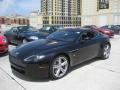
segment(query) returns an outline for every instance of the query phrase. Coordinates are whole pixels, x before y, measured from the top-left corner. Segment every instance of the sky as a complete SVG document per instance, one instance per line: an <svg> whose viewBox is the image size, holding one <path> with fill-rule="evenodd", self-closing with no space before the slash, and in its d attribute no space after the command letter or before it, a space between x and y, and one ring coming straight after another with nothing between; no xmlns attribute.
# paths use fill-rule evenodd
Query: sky
<svg viewBox="0 0 120 90"><path fill-rule="evenodd" d="M26 16L28 16L31 11L38 10L40 9L40 0L0 0L0 16L7 16L13 14L18 14Z"/></svg>

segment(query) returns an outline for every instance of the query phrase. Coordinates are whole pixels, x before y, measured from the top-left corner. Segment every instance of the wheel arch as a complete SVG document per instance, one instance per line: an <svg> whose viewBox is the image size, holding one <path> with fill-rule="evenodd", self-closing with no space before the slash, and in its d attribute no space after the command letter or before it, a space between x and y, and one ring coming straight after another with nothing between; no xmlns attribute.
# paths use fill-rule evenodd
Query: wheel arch
<svg viewBox="0 0 120 90"><path fill-rule="evenodd" d="M104 42L101 44L101 50L103 48L105 44L109 44L111 49L111 43L108 41Z"/></svg>

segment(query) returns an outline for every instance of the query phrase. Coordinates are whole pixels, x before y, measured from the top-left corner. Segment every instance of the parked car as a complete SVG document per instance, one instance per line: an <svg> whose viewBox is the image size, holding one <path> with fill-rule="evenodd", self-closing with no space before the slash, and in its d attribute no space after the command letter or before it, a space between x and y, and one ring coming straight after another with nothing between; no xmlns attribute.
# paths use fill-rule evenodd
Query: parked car
<svg viewBox="0 0 120 90"><path fill-rule="evenodd" d="M35 29L34 27L28 26L17 26L19 27L14 27L10 29L10 30L5 33L5 35L7 38L9 43L16 44L18 45L24 43L36 40L46 38L46 36L47 36L52 33L56 31L58 29L56 29L52 26L50 26L44 27L39 30Z"/></svg>
<svg viewBox="0 0 120 90"><path fill-rule="evenodd" d="M115 25L119 27L120 27L120 25Z"/></svg>
<svg viewBox="0 0 120 90"><path fill-rule="evenodd" d="M92 30L84 29L66 29L62 30L59 30L55 32L50 35L45 39L39 40L24 44L13 50L9 53L9 57L11 66L13 73L17 73L17 77L19 74L28 77L36 78L41 77L46 77L50 76L51 79L59 79L65 76L68 72L71 67L81 63L89 60L96 57L102 57L100 58L105 59L109 58L111 46L109 39L107 36Z"/></svg>
<svg viewBox="0 0 120 90"><path fill-rule="evenodd" d="M0 35L0 54L3 54L8 52L8 44L6 38L6 37L1 34Z"/></svg>
<svg viewBox="0 0 120 90"><path fill-rule="evenodd" d="M115 25L108 25L100 27L102 28L106 28L111 30L114 31L115 34L120 34L120 27Z"/></svg>
<svg viewBox="0 0 120 90"><path fill-rule="evenodd" d="M4 35L5 35L9 43L14 44L18 44L16 45L20 44L28 42L26 41L34 40L38 40L38 37L45 37L45 36L38 33L37 29L34 28L30 26L17 26L19 27L15 27L11 28L8 32L7 30Z"/></svg>
<svg viewBox="0 0 120 90"><path fill-rule="evenodd" d="M86 25L82 27L84 28L88 28L94 30L96 30L98 27L95 25Z"/></svg>
<svg viewBox="0 0 120 90"><path fill-rule="evenodd" d="M111 30L106 28L98 28L97 31L98 31L109 36L110 38L114 37L114 31Z"/></svg>
<svg viewBox="0 0 120 90"><path fill-rule="evenodd" d="M108 35L110 38L114 36L114 32L112 30L105 28L101 27L103 28L98 28L97 26L93 25L86 25L88 26L84 26L84 28L89 28L93 30L97 31L104 34Z"/></svg>
<svg viewBox="0 0 120 90"><path fill-rule="evenodd" d="M60 29L64 29L65 28L61 25L49 25L44 27L38 30L44 32L52 33L59 29L60 31Z"/></svg>
<svg viewBox="0 0 120 90"><path fill-rule="evenodd" d="M39 32L46 34L47 36L54 32L58 31L56 30L60 30L64 29L64 27L60 25L49 25L44 27L40 29L39 28Z"/></svg>

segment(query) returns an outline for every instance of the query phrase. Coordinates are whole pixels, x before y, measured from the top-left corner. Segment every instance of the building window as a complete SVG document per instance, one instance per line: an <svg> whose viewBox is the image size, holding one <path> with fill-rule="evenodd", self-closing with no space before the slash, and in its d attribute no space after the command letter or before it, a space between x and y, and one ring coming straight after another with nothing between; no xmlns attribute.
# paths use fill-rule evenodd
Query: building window
<svg viewBox="0 0 120 90"><path fill-rule="evenodd" d="M98 9L109 9L109 0L98 0Z"/></svg>

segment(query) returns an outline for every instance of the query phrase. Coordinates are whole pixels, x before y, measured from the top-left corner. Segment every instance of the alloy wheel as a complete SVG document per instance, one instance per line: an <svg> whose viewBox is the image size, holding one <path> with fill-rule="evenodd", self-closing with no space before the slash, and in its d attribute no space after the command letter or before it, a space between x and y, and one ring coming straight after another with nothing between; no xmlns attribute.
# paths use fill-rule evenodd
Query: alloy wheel
<svg viewBox="0 0 120 90"><path fill-rule="evenodd" d="M119 36L120 34L120 29L118 32Z"/></svg>
<svg viewBox="0 0 120 90"><path fill-rule="evenodd" d="M111 45L107 44L104 46L104 50L103 54L105 59L109 58L110 52L110 46Z"/></svg>
<svg viewBox="0 0 120 90"><path fill-rule="evenodd" d="M56 59L53 64L53 68L52 66L53 70L52 68L53 72L53 75L57 78L61 78L62 77L67 73L68 69L68 64L69 66L67 58L62 56L61 56L57 58Z"/></svg>

